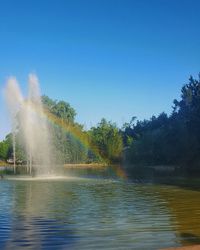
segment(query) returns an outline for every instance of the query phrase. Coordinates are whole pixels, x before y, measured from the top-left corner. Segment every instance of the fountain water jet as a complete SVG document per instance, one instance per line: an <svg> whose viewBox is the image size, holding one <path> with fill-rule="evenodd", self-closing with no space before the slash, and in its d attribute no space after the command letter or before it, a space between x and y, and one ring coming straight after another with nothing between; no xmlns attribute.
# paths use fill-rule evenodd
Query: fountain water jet
<svg viewBox="0 0 200 250"><path fill-rule="evenodd" d="M36 75L30 73L28 83L29 81L29 90L27 99L23 96L20 89L16 79L12 77L8 79L5 90L6 99L8 106L12 124L13 144L14 172L15 171L16 153L15 154L16 149L15 142L16 134L20 134L21 139L26 152L27 166L27 172L32 173L34 167L34 171L37 175L44 174L49 174L51 171L51 148L50 135L46 116L45 115L42 104L41 97L38 80Z"/></svg>

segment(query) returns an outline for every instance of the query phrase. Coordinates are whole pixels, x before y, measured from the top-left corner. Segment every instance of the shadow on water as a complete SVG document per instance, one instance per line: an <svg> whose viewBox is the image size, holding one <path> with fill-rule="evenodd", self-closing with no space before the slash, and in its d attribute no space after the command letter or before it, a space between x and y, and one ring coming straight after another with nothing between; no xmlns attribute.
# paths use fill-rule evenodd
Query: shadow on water
<svg viewBox="0 0 200 250"><path fill-rule="evenodd" d="M163 169L160 171L153 168L139 167L134 167L136 168L128 169L128 174L129 180L130 180L137 183L149 183L156 184L160 185L160 184L172 186L176 186L181 188L193 190L198 191L200 191L200 174L189 174L185 172L178 172L175 170L171 170L163 171Z"/></svg>
<svg viewBox="0 0 200 250"><path fill-rule="evenodd" d="M185 244L191 245L196 244L200 244L200 236L190 233L186 233L182 232L184 233L180 233L180 237L182 242Z"/></svg>
<svg viewBox="0 0 200 250"><path fill-rule="evenodd" d="M171 186L176 186L185 189L197 191L200 191L200 178L183 176L184 177L179 177L173 176L175 177L160 177L155 180L155 183L159 184L163 184Z"/></svg>

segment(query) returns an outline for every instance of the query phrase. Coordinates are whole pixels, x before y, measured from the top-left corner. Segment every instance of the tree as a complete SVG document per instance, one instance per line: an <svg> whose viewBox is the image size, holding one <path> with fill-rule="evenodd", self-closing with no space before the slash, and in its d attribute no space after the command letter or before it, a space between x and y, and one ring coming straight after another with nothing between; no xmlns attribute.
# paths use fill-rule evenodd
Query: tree
<svg viewBox="0 0 200 250"><path fill-rule="evenodd" d="M98 148L98 150L102 158L110 162L115 162L120 160L122 155L123 145L122 137L119 130L116 125L116 124L106 121L107 120L103 118L100 123L96 127L92 127L90 131L89 132L91 139L92 145L93 145Z"/></svg>
<svg viewBox="0 0 200 250"><path fill-rule="evenodd" d="M12 135L10 134L8 134L5 139L5 141L4 139L1 143L0 141L0 159L7 160L10 156L11 158L12 152Z"/></svg>
<svg viewBox="0 0 200 250"><path fill-rule="evenodd" d="M64 101L59 101L53 100L47 96L43 95L45 96L42 96L42 101L44 105L45 108L50 112L59 118L66 122L74 122L74 121L76 114L75 110L70 106L70 104Z"/></svg>
<svg viewBox="0 0 200 250"><path fill-rule="evenodd" d="M158 116L152 116L151 119L142 121L137 121L135 126L126 126L124 130L122 131L125 144L130 146L125 149L126 157L131 163L143 165L156 165L163 164L161 165L173 164L181 166L184 170L191 171L194 169L200 169L200 75L198 81L192 77L189 78L189 83L184 85L181 90L181 100L174 100L174 105L172 114L168 117L166 113L162 113ZM127 140L130 136L133 140L128 145Z"/></svg>
<svg viewBox="0 0 200 250"><path fill-rule="evenodd" d="M174 109L173 113L178 117L182 124L182 130L184 130L184 134L182 136L186 139L184 140L185 148L183 152L182 158L186 166L191 168L195 167L196 168L200 168L200 154L199 156L200 148L200 74L198 81L191 76L189 79L189 83L184 85L181 91L181 101L174 100Z"/></svg>

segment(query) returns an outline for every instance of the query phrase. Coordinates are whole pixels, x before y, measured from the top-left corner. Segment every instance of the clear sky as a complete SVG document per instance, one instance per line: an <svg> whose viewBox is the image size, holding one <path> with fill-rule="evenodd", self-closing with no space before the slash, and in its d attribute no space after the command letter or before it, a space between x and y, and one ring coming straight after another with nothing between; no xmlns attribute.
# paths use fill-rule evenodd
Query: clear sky
<svg viewBox="0 0 200 250"><path fill-rule="evenodd" d="M0 83L1 91L5 84L6 78L11 75L16 76L19 81L25 93L27 76L30 72L35 72L40 80L42 93L54 99L62 99L69 102L77 111L77 121L89 127L96 124L103 117L116 122L119 125L130 120L132 116L136 116L140 119L148 118L153 114L157 115L163 111L170 113L173 99L179 98L182 85L186 83L190 73L196 77L200 69L200 0L195 0L17 0L0 0ZM9 131L4 102L1 94L0 103L0 140Z"/></svg>

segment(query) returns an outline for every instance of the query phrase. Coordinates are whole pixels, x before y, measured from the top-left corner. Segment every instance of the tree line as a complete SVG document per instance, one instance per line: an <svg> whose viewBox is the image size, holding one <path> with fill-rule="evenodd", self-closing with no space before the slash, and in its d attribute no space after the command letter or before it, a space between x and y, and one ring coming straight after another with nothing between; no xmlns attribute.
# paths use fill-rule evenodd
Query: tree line
<svg viewBox="0 0 200 250"><path fill-rule="evenodd" d="M168 115L164 112L157 116L153 116L149 119L141 121L133 117L129 123L125 123L122 128L118 128L116 124L103 118L95 127L85 130L83 126L75 121L76 112L67 102L53 100L47 96L42 96L42 100L46 114L52 118L56 123L50 125L50 129L56 154L61 163L78 163L101 162L112 163L123 162L132 166L175 165L185 170L200 170L200 76L196 80L191 76L187 84L182 87L181 92L180 100L174 100L171 114ZM0 159L5 160L12 158L12 137L10 133L0 144ZM17 136L18 137L16 149L16 154L18 159L24 160L24 151L22 145L20 145L20 131Z"/></svg>
<svg viewBox="0 0 200 250"><path fill-rule="evenodd" d="M152 116L149 120L137 121L133 118L130 123L126 124L125 125L122 131L123 135L123 141L126 148L126 152L125 157L128 162L139 166L168 165L174 165L186 171L200 170L200 74L198 79L195 79L191 76L188 83L183 86L181 90L181 96L180 100L174 100L172 112L169 116L164 112L156 117Z"/></svg>
<svg viewBox="0 0 200 250"><path fill-rule="evenodd" d="M122 136L119 130L115 124L103 118L100 123L95 127L93 127L86 131L83 126L75 121L76 111L71 107L69 103L62 101L53 100L47 96L42 96L42 100L44 111L51 122L48 123L48 128L50 132L52 145L51 146L53 154L56 163L64 164L67 163L94 163L92 162L108 163L119 162L121 159L121 154L123 146L122 141ZM8 134L4 140L0 144L0 160L6 161L13 158L13 143L12 134ZM19 123L15 137L16 143L16 159L18 163L26 163L26 151L22 139L22 131Z"/></svg>

